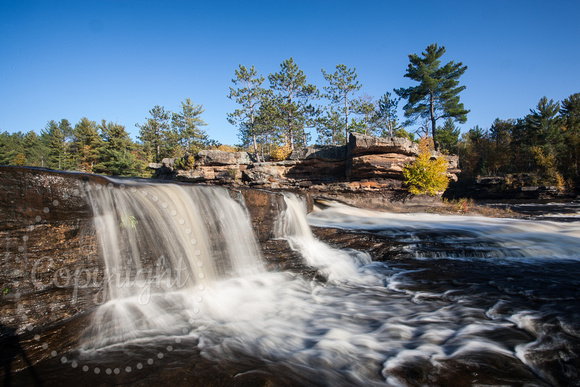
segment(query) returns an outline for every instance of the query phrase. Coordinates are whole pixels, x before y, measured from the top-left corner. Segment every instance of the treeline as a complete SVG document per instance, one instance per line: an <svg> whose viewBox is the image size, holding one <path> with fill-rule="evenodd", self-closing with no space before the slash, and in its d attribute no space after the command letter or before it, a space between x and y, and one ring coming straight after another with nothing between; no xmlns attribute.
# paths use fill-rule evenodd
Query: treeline
<svg viewBox="0 0 580 387"><path fill-rule="evenodd" d="M456 122L465 123L468 112L460 101L460 94L466 87L459 84L459 78L468 68L461 63L449 62L443 65L440 61L446 50L435 43L428 46L421 55L409 54L409 66L403 76L419 83L414 87L393 89L394 95L387 91L378 99L366 94L356 95L363 87L357 78L356 68L350 68L343 64L338 64L333 72L321 71L326 84L320 89L315 85L307 82L305 74L291 58L282 62L279 71L268 75L268 86L254 67L247 68L240 64L236 71L228 97L238 103L240 107L228 115L229 122L239 127L239 138L244 146L251 148L255 154L263 155L273 148L284 147L288 153L297 146L307 145L311 139L309 133L315 130L319 144L344 144L351 132L387 137L405 137L413 139L414 134L406 131L405 127L420 121L419 137L426 137L429 133L435 138L438 119L446 119L452 123ZM406 120L402 124L398 122L397 109L401 99L407 100L403 108Z"/></svg>
<svg viewBox="0 0 580 387"><path fill-rule="evenodd" d="M459 135L459 130L448 127L444 136L452 140L446 145L451 153L459 153L460 163L464 179L479 176L504 176L512 174L528 175L529 183L565 188L580 184L580 93L576 93L559 102L543 97L529 114L522 118L514 119L496 119L488 129L483 129L477 126L463 134L454 147L452 138ZM443 136L439 136L440 142Z"/></svg>
<svg viewBox="0 0 580 387"><path fill-rule="evenodd" d="M340 64L336 66L334 72L328 72L322 69L322 74L327 83L321 90L315 85L307 82L306 75L290 57L281 63L279 71L267 76L269 85L265 85L266 78L258 73L254 66L248 68L240 64L235 71L235 77L228 97L238 103L240 107L228 115L228 121L232 124L238 126L238 133L242 146L250 149L253 153L263 156L270 154L276 149L283 148L288 152L296 147L307 146L312 140L310 132L316 132L318 144L345 144L350 132L357 132L377 136L391 136L412 137L398 121L397 108L400 99L387 92L377 100L368 94L355 95L363 87L357 79L356 69Z"/></svg>
<svg viewBox="0 0 580 387"><path fill-rule="evenodd" d="M18 132L11 134L7 132L0 133L0 165L22 165L125 176L151 176L147 165L151 162L159 162L165 157L180 157L187 153L194 153L201 149L218 146L200 127L206 124L200 117L203 112L202 105L194 105L189 98L181 103L181 110L177 112L166 111L163 106L156 106L149 111L150 117L142 124L135 125L140 128L137 142L133 141L123 125L102 120L100 124L87 118L83 118L73 126L67 119L49 121L39 134L33 131L26 133Z"/></svg>
<svg viewBox="0 0 580 387"><path fill-rule="evenodd" d="M68 119L50 120L38 136L33 130L27 133L18 132L11 134L5 132L0 134L0 165L19 165L34 166L65 170L71 170L119 175L142 175L145 171L146 162L141 148L131 140L124 126L103 120L100 124L83 117L76 125L72 126Z"/></svg>

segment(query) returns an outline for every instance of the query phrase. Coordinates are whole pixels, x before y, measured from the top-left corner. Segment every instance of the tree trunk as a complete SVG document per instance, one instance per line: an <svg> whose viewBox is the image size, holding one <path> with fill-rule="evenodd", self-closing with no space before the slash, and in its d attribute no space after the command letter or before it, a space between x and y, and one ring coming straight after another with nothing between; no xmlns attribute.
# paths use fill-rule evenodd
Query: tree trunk
<svg viewBox="0 0 580 387"><path fill-rule="evenodd" d="M432 135L435 151L439 151L439 146L436 140L436 122L434 104L434 96L432 91L430 94L430 115L432 130Z"/></svg>
<svg viewBox="0 0 580 387"><path fill-rule="evenodd" d="M348 138L349 134L348 125L348 100L346 96L345 97L345 141L348 145Z"/></svg>

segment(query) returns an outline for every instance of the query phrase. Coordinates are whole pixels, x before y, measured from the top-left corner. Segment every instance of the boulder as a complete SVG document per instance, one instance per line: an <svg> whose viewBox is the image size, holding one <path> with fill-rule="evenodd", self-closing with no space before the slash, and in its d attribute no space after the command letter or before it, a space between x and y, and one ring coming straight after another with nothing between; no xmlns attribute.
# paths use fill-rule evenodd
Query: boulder
<svg viewBox="0 0 580 387"><path fill-rule="evenodd" d="M329 145L315 145L295 149L289 156L289 160L303 160L316 159L328 161L341 161L346 159L347 155L347 149L346 145L341 146Z"/></svg>
<svg viewBox="0 0 580 387"><path fill-rule="evenodd" d="M247 165L251 164L251 160L247 152L229 152L217 150L202 150L195 156L196 164L199 165L209 166L232 165Z"/></svg>
<svg viewBox="0 0 580 387"><path fill-rule="evenodd" d="M277 163L264 162L266 163L256 163L250 168L248 168L242 172L242 179L250 185L268 185L274 182L280 183L281 182L286 182L285 173L286 175L286 167Z"/></svg>
<svg viewBox="0 0 580 387"><path fill-rule="evenodd" d="M388 154L375 154L352 157L347 173L347 177L351 180L373 179L390 178L403 179L403 175L402 173L404 166L414 161L416 157L394 153L390 153Z"/></svg>
<svg viewBox="0 0 580 387"><path fill-rule="evenodd" d="M376 154L395 153L410 156L417 156L419 152L418 144L415 143L405 138L384 138L369 136L357 133L351 133L349 137L348 150L348 156L356 156L372 154Z"/></svg>

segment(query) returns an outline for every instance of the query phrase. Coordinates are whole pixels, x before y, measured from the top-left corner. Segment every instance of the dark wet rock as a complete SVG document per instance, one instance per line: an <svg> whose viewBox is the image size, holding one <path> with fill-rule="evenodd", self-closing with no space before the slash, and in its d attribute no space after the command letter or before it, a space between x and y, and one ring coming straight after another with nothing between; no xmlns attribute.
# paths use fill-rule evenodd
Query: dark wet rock
<svg viewBox="0 0 580 387"><path fill-rule="evenodd" d="M65 320L94 307L99 294L102 289L103 264L99 256L92 218L92 211L85 198L85 184L89 183L106 189L108 181L100 176L75 173L65 173L32 168L0 167L0 242L3 262L0 268L0 282L2 309L1 322L6 325L18 327L16 332L21 333L23 329L54 324Z"/></svg>
<svg viewBox="0 0 580 387"><path fill-rule="evenodd" d="M239 192L242 196L254 228L255 234L260 242L264 242L275 237L278 219L281 213L287 208L284 199L283 194L256 189L240 188Z"/></svg>

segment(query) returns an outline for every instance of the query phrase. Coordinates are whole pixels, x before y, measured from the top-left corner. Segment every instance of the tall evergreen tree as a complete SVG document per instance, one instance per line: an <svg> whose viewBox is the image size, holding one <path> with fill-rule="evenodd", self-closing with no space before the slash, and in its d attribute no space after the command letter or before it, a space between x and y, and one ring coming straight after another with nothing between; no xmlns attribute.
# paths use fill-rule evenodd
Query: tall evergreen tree
<svg viewBox="0 0 580 387"><path fill-rule="evenodd" d="M23 146L24 154L26 158L26 165L33 166L38 166L42 167L47 154L47 149L43 145L39 137L34 131L30 131L23 137Z"/></svg>
<svg viewBox="0 0 580 387"><path fill-rule="evenodd" d="M66 147L65 134L56 121L52 120L47 123L46 127L42 130L41 135L46 142L46 145L48 149L48 155L47 166L53 168L64 169L65 163Z"/></svg>
<svg viewBox="0 0 580 387"><path fill-rule="evenodd" d="M390 92L386 92L379 100L377 104L377 108L374 119L378 128L382 129L381 136L384 137L394 137L398 129L402 129L397 122L397 109L400 98L392 98Z"/></svg>
<svg viewBox="0 0 580 387"><path fill-rule="evenodd" d="M561 145L563 139L561 135L562 121L559 115L560 109L560 104L546 97L542 97L538 103L535 109L530 109L530 113L525 118L527 129L526 135L529 146L539 146L551 153L555 152L557 148Z"/></svg>
<svg viewBox="0 0 580 387"><path fill-rule="evenodd" d="M580 179L580 93L576 93L563 100L560 112L563 123L563 131L564 143L566 147L562 161L564 166L565 176L578 182Z"/></svg>
<svg viewBox="0 0 580 387"><path fill-rule="evenodd" d="M322 69L322 73L326 81L328 81L330 85L323 87L326 92L325 97L330 100L331 105L335 106L341 114L344 120L345 136L346 141L348 141L348 135L351 129L352 123L349 119L353 109L354 102L353 94L359 90L362 86L357 80L356 68L351 69L346 67L344 64L338 64L334 73L331 74Z"/></svg>
<svg viewBox="0 0 580 387"><path fill-rule="evenodd" d="M88 172L92 172L94 165L98 162L99 154L99 150L101 146L101 139L96 122L84 117L74 126L73 135L72 148L73 164L75 168Z"/></svg>
<svg viewBox="0 0 580 387"><path fill-rule="evenodd" d="M281 119L277 126L282 129L287 145L293 150L296 144L306 145L304 142L305 136L304 132L305 128L314 124L314 110L310 104L310 100L318 98L318 92L316 86L306 83L306 76L294 61L292 57L282 62L280 72L268 75L270 87L274 92L273 105L279 112L277 115Z"/></svg>
<svg viewBox="0 0 580 387"><path fill-rule="evenodd" d="M133 142L126 131L124 126L115 123L103 121L98 127L103 140L101 148L99 150L99 163L94 166L94 171L98 173L104 173L114 175L119 175L132 176L136 175L135 164L135 159L132 152L133 148Z"/></svg>
<svg viewBox="0 0 580 387"><path fill-rule="evenodd" d="M446 151L451 154L457 154L457 146L459 138L460 133L460 129L455 127L454 119L450 118L447 118L444 123L443 127L437 128L436 133L440 146L441 151Z"/></svg>
<svg viewBox="0 0 580 387"><path fill-rule="evenodd" d="M404 107L405 117L408 117L410 122L414 122L418 118L427 118L431 121L432 140L436 141L436 121L442 118L451 118L461 123L466 123L468 111L460 101L459 94L466 86L459 86L459 78L468 69L460 62L456 64L452 61L441 67L440 57L446 52L445 47L432 44L427 47L421 58L416 54L409 55L409 63L405 77L418 82L417 86L396 89L395 93L408 101Z"/></svg>
<svg viewBox="0 0 580 387"><path fill-rule="evenodd" d="M139 129L139 139L142 143L150 159L155 162L159 162L165 157L170 156L171 150L177 140L171 131L170 122L171 113L165 110L162 106L157 105L149 111L150 116L143 125L135 124Z"/></svg>
<svg viewBox="0 0 580 387"><path fill-rule="evenodd" d="M24 165L20 162L25 161L27 159L22 160L22 156L24 156L25 149L24 148L24 136L21 132L11 133L5 132L0 134L0 165Z"/></svg>
<svg viewBox="0 0 580 387"><path fill-rule="evenodd" d="M240 64L238 69L235 70L236 79L232 79L233 84L238 87L235 89L230 86L230 92L227 97L232 99L242 107L237 109L232 113L228 113L228 121L233 125L239 125L239 137L244 141L243 139L251 139L252 144L255 154L258 155L258 139L260 136L259 126L256 122L260 106L266 95L266 90L261 86L265 79L262 75L258 76L256 70L253 65L249 70L244 66Z"/></svg>
<svg viewBox="0 0 580 387"><path fill-rule="evenodd" d="M186 98L185 102L181 102L181 111L177 113L172 113L172 122L173 132L177 134L178 140L182 149L187 153L193 153L205 147L209 137L201 127L207 125L200 117L204 110L202 105L194 105L190 99Z"/></svg>

